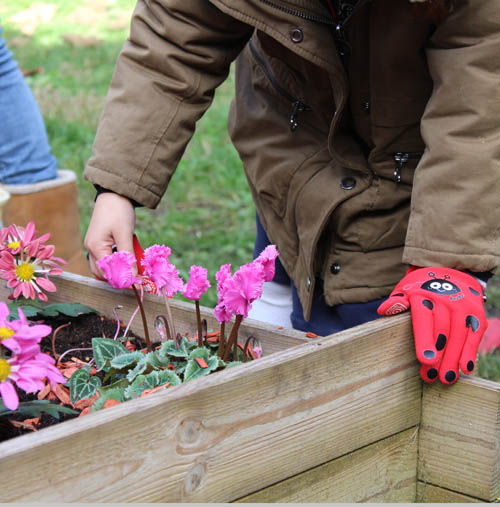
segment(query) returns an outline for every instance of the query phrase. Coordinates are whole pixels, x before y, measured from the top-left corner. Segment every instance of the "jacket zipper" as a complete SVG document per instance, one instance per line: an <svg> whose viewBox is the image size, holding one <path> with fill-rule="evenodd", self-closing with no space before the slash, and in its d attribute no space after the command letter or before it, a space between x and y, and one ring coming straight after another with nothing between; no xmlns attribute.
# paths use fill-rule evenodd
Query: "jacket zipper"
<svg viewBox="0 0 500 507"><path fill-rule="evenodd" d="M317 22L334 26L338 23L331 19L321 16L290 8L272 0L259 0L263 3L269 6L277 9L288 14L310 21Z"/></svg>
<svg viewBox="0 0 500 507"><path fill-rule="evenodd" d="M262 56L255 46L253 40L249 40L249 46L253 55L258 61L267 78L278 93L291 103L292 109L289 120L290 131L294 132L298 126L298 117L300 112L313 110L309 106L290 94L285 88L283 88L274 75L267 61Z"/></svg>
<svg viewBox="0 0 500 507"><path fill-rule="evenodd" d="M397 185L401 182L401 172L404 166L409 160L413 160L420 159L424 152L396 152L393 156L396 166L394 172L394 180Z"/></svg>
<svg viewBox="0 0 500 507"><path fill-rule="evenodd" d="M348 51L350 52L351 48L349 43L348 43L345 31L345 27L350 20L359 9L370 0L358 0L357 4L353 8L346 18L341 22L335 24L335 34L334 34L340 56L344 57Z"/></svg>

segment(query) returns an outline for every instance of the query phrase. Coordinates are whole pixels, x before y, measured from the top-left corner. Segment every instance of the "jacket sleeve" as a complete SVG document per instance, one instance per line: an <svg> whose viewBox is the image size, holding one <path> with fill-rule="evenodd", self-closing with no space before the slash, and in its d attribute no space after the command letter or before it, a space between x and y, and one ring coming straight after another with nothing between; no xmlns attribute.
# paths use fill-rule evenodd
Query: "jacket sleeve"
<svg viewBox="0 0 500 507"><path fill-rule="evenodd" d="M130 35L119 54L93 146L93 154L86 166L84 177L93 183L131 198L147 207L154 208L159 202L194 130L196 122L210 105L216 88L228 75L230 64L237 56L251 35L252 28L222 12L206 0L139 0L132 18Z"/></svg>
<svg viewBox="0 0 500 507"><path fill-rule="evenodd" d="M423 266L438 265L459 269L469 269L477 272L494 270L500 263L500 56L500 8L498 0L455 0L455 9L449 17L435 29L426 52L434 87L421 122L421 132L426 145L426 150L415 173L410 216L403 262Z"/></svg>

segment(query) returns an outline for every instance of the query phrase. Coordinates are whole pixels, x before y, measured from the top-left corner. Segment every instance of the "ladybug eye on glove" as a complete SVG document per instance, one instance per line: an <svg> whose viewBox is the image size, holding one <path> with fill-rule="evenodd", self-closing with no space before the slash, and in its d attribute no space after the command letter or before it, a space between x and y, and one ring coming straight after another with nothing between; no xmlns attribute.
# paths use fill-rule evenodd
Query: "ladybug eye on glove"
<svg viewBox="0 0 500 507"><path fill-rule="evenodd" d="M438 379L445 384L452 384L458 379L459 369L465 374L470 374L474 370L478 347L487 326L483 298L483 290L477 279L463 272L447 268L434 267L416 269L410 268L405 276L396 286L388 299L379 306L378 311L379 315L392 315L411 309L416 355L421 365L420 375L425 382L433 382Z"/></svg>

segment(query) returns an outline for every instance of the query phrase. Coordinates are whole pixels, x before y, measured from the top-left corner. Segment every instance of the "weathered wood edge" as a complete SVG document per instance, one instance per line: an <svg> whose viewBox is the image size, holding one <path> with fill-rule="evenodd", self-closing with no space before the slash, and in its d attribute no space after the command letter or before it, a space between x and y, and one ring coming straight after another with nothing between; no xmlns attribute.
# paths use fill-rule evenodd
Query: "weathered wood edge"
<svg viewBox="0 0 500 507"><path fill-rule="evenodd" d="M70 420L34 433L23 435L7 441L0 444L0 459L4 459L10 455L29 450L35 446L44 445L62 435L68 435L115 420L119 419L125 415L174 401L190 395L194 392L209 389L244 376L256 375L260 371L273 367L278 363L285 363L307 355L317 353L321 350L364 337L368 334L376 334L388 329L397 332L401 328L407 327L408 321L406 314L388 319L382 319L346 330L315 341L311 341L275 354L265 356L258 360L212 374L166 390L149 396L133 400L107 410L97 412L88 417Z"/></svg>
<svg viewBox="0 0 500 507"><path fill-rule="evenodd" d="M377 502L391 503L400 502L414 502L416 495L417 469L418 427L415 426L321 465L237 500L236 503L344 503Z"/></svg>
<svg viewBox="0 0 500 507"><path fill-rule="evenodd" d="M465 495L489 501L495 500L500 494L500 383L480 378L461 375L459 381L450 387L439 384L426 385L423 392L422 415L419 443L419 480Z"/></svg>
<svg viewBox="0 0 500 507"><path fill-rule="evenodd" d="M444 488L420 481L417 481L417 490L416 503L486 503L484 500L461 494Z"/></svg>
<svg viewBox="0 0 500 507"><path fill-rule="evenodd" d="M10 478L1 485L5 501L67 500L66 494L75 492L78 501L229 501L363 446L418 424L420 415L421 384L409 337L411 333L408 318L402 316L384 319L271 355L260 360L94 414L6 442L0 446L0 477ZM110 464L108 447L113 448L113 460ZM45 479L48 473L52 479L49 485ZM75 468L86 472L80 477ZM128 435L123 446L121 435ZM111 482L102 476L114 477Z"/></svg>

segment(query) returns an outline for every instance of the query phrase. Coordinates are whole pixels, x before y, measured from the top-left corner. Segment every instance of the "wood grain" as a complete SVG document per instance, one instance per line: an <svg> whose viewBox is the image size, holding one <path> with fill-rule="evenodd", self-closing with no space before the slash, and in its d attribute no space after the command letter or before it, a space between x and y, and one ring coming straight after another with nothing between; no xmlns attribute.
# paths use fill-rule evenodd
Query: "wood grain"
<svg viewBox="0 0 500 507"><path fill-rule="evenodd" d="M381 502L390 503L415 501L417 479L416 475L418 432L418 427L414 427L396 435L392 436L319 466L243 498L237 501L243 503L338 503Z"/></svg>
<svg viewBox="0 0 500 507"><path fill-rule="evenodd" d="M3 501L115 502L229 502L419 424L422 387L414 354L409 316L396 316L360 326L326 338L303 344L243 365L74 420L0 444L0 484Z"/></svg>
<svg viewBox="0 0 500 507"><path fill-rule="evenodd" d="M492 502L500 495L500 384L475 377L461 376L458 382L450 387L440 384L426 385L424 389L419 450L419 480L460 493Z"/></svg>
<svg viewBox="0 0 500 507"><path fill-rule="evenodd" d="M417 492L416 503L484 503L484 500L482 500L452 491L419 481L417 481Z"/></svg>

